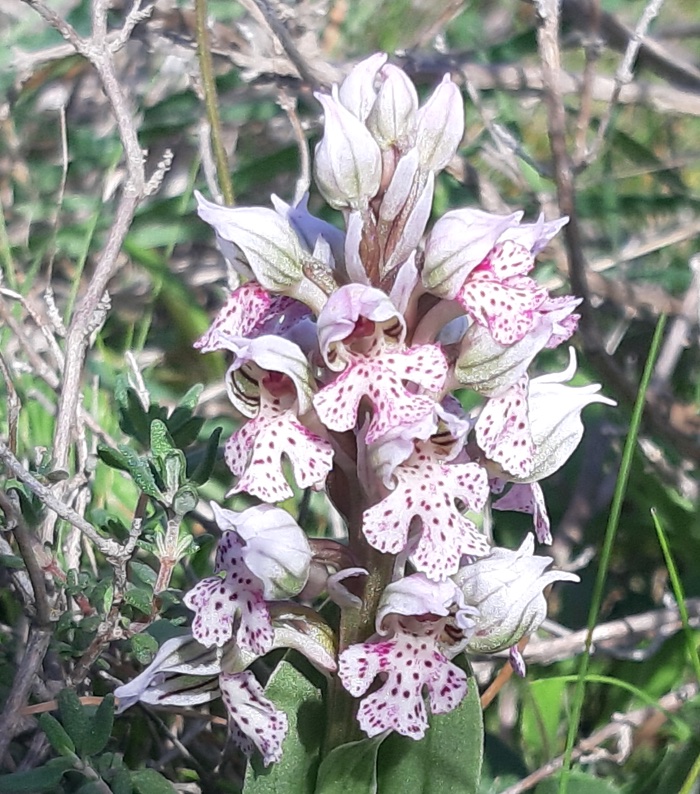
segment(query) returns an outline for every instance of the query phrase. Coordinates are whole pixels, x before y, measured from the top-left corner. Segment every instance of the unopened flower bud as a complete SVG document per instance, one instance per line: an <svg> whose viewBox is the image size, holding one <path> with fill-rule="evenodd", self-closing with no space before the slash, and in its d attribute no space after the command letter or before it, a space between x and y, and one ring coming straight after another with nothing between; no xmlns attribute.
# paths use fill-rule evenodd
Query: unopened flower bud
<svg viewBox="0 0 700 794"><path fill-rule="evenodd" d="M339 99L343 106L362 122L366 120L376 99L377 93L374 86L377 73L386 62L388 56L384 53L375 53L357 64L351 71L339 87Z"/></svg>
<svg viewBox="0 0 700 794"><path fill-rule="evenodd" d="M416 129L416 114L418 107L418 97L414 85L402 70L388 63L381 71L382 81L377 96L367 120L367 126L383 150L395 145L402 151L406 150L411 144Z"/></svg>
<svg viewBox="0 0 700 794"><path fill-rule="evenodd" d="M579 576L569 572L544 570L552 563L552 557L534 556L534 536L530 533L517 551L494 547L490 554L464 567L454 576L454 580L464 596L465 604L478 609L474 632L465 646L468 650L479 653L495 653L517 644L522 637L535 631L546 617L547 604L543 591L546 586L556 581L579 581Z"/></svg>
<svg viewBox="0 0 700 794"><path fill-rule="evenodd" d="M458 87L452 81L449 75L445 75L440 84L417 114L416 146L420 155L421 168L425 171L439 171L449 163L455 153L464 133L464 108Z"/></svg>
<svg viewBox="0 0 700 794"><path fill-rule="evenodd" d="M263 584L265 600L277 600L291 597L302 590L308 577L312 554L308 540L304 532L286 511L269 505L258 505L240 513L220 508L212 502L216 522L222 530L234 530L244 542L242 555L245 565Z"/></svg>
<svg viewBox="0 0 700 794"><path fill-rule="evenodd" d="M334 86L333 93L329 95L316 93L316 97L323 107L325 115L324 136L316 146L314 167L318 187L330 205L337 209L348 208L358 209L364 206L379 190L382 168L381 153L378 145L364 124L342 105L338 97L338 89Z"/></svg>
<svg viewBox="0 0 700 794"><path fill-rule="evenodd" d="M580 443L584 430L580 413L588 404L599 403L615 406L615 401L598 393L601 387L598 383L579 387L564 386L564 382L572 380L576 371L576 360L574 348L570 348L570 363L565 371L535 378L530 381L528 401L531 430L534 446L534 458L532 468L527 478L519 481L535 482L545 478L562 467Z"/></svg>

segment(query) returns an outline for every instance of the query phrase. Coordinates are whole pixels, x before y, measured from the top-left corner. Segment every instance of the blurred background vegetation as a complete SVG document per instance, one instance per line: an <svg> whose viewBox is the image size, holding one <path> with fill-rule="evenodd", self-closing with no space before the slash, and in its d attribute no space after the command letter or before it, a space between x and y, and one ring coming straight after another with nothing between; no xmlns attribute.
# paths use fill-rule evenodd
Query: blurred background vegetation
<svg viewBox="0 0 700 794"><path fill-rule="evenodd" d="M633 684L639 692L604 683L589 683L580 737L585 737L637 710L672 693L694 694L671 721L652 708L634 726L593 747L586 768L598 778L596 791L668 794L679 790L700 750L697 684L686 640L673 613L669 572L649 510L656 508L686 595L694 645L700 623L700 529L697 470L700 462L698 304L700 277L700 8L695 0L669 0L663 5L614 104L615 77L647 3L627 0L565 0L562 5L560 96L565 110L565 141L575 181L576 212L592 317L579 342L583 380L601 381L620 409L587 410L585 441L569 464L543 485L553 522L556 564L576 568L584 581L557 597L556 622L573 631L585 626L600 546L634 396L659 314L670 315L613 552L600 624L650 614L642 630L618 633L597 648L589 671ZM559 217L559 202L534 5L520 0L310 0L262 3L209 0L210 32L224 142L238 205L268 205L271 192L291 202L300 172L299 128L312 148L321 131L313 88L339 80L354 62L379 49L392 53L425 94L447 70L465 87L468 121L462 148L437 187L434 216L461 206ZM174 156L159 191L141 202L120 254L120 268L108 287L112 306L92 342L83 377L83 406L93 419L86 432L89 496L77 503L92 520L104 515L129 527L140 492L134 481L96 456L97 443L126 440L118 409L127 378L138 391L141 378L152 402L171 410L195 383L205 384L197 413L204 421L187 458L195 461L216 426L227 437L236 424L223 387L224 360L191 348L225 298L229 278L210 231L194 213L193 190L219 195L196 52L196 28L192 1L162 0L114 57L151 173L169 148ZM94 70L62 37L19 0L0 0L0 254L2 282L0 293L0 434L26 466L51 480L51 454L62 366L48 337L58 345L106 240L125 175L118 130ZM550 664L531 663L527 681L508 683L484 713L489 734L483 793L504 791L563 751L571 686L559 678L577 670L571 647ZM200 720L134 710L116 720L109 751L123 755L129 768L153 767L184 791L236 791L240 763L224 755L225 731ZM33 702L55 695L98 631L98 611L65 612ZM8 694L29 620L9 583L16 551L3 536L0 605L0 696ZM107 644L77 693L104 695L147 661L156 643L134 643L126 637ZM211 565L206 509L187 518L199 545L174 573L173 588L186 588ZM5 761L9 772L43 762L52 752L36 738L36 722L27 717ZM568 287L572 242L561 237L541 256L538 277L551 286ZM85 36L90 30L91 1L53 0L49 5ZM98 566L86 559L85 569L56 584L97 603ZM318 86L300 77L261 9L267 8L281 23ZM222 500L231 476L220 461L200 495ZM505 514L497 522L500 543L515 544L528 522ZM319 535L329 523L321 501L303 507ZM118 1L111 4L110 25L119 26L130 7ZM175 598L158 608L173 621L186 615ZM541 361L548 370L562 368L560 354ZM133 790L158 791L153 782L133 780ZM485 685L495 672L492 663L478 669ZM311 194L311 211L321 211L320 196ZM79 790L67 777L57 790ZM145 619L134 600L132 621ZM148 547L137 558L152 567Z"/></svg>

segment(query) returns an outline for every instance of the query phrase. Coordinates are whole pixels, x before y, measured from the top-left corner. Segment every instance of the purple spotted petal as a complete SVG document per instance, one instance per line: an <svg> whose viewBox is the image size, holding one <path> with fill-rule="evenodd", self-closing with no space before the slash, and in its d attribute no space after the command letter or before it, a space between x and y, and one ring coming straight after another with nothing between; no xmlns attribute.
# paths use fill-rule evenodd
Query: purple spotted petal
<svg viewBox="0 0 700 794"><path fill-rule="evenodd" d="M552 538L550 527L550 521L546 507L541 485L534 483L514 483L506 494L492 504L493 509L504 511L507 510L525 513L532 515L537 539L539 543L552 544Z"/></svg>
<svg viewBox="0 0 700 794"><path fill-rule="evenodd" d="M321 421L331 430L346 431L355 426L360 401L366 396L373 406L373 414L366 438L366 443L371 444L394 427L419 421L434 410L435 402L430 396L411 394L403 384L404 380L417 384L429 391L436 392L443 387L448 369L446 359L438 347L426 345L398 352L373 357L356 359L330 384L316 394L314 398L314 406Z"/></svg>
<svg viewBox="0 0 700 794"><path fill-rule="evenodd" d="M261 753L264 766L280 761L282 754L282 745L288 730L287 716L274 705L264 694L264 690L250 671L234 674L223 673L220 678L221 693L229 716L229 732L234 743L249 757L257 750Z"/></svg>
<svg viewBox="0 0 700 794"><path fill-rule="evenodd" d="M527 477L532 469L535 450L528 415L528 376L524 375L499 397L490 398L482 410L476 424L476 435L477 443L489 459L497 463L507 472L521 478Z"/></svg>
<svg viewBox="0 0 700 794"><path fill-rule="evenodd" d="M468 276L455 298L476 322L488 328L494 339L502 345L510 345L519 341L537 324L539 317L537 310L547 298L547 290L523 274L531 269L534 261L527 249L513 242L507 241L496 246L485 262Z"/></svg>
<svg viewBox="0 0 700 794"><path fill-rule="evenodd" d="M329 443L304 427L291 411L278 412L273 407L263 405L258 416L245 424L230 437L225 448L225 459L232 471L239 479L230 494L246 492L268 503L277 503L293 496L293 492L284 475L282 464L283 456L289 458L297 485L302 489L321 486L332 468L333 452Z"/></svg>
<svg viewBox="0 0 700 794"><path fill-rule="evenodd" d="M243 560L242 543L234 531L226 531L222 536L217 549L216 570L224 573L223 578L219 576L209 577L199 582L183 597L183 602L196 613L192 626L193 637L206 646L222 646L235 635L239 647L261 656L270 649L273 639L273 632L268 611L263 594L263 585L246 567Z"/></svg>
<svg viewBox="0 0 700 794"><path fill-rule="evenodd" d="M369 543L383 553L398 554L406 548L411 521L419 518L422 529L420 538L411 558L416 568L434 580L443 580L458 570L460 558L464 555L481 556L489 550L487 541L472 522L462 516L455 504L456 498L464 501L471 509L478 510L482 508L488 495L488 482L485 470L474 463L444 464L426 459L412 465L402 465L395 470L396 488L380 503L366 510L363 515L363 531Z"/></svg>
<svg viewBox="0 0 700 794"><path fill-rule="evenodd" d="M351 646L339 656L339 674L344 686L353 696L358 697L365 693L379 674L384 681L379 689L363 699L357 714L360 727L370 738L391 729L416 740L423 738L428 725L427 714L423 693L426 688L431 711L435 714L446 713L456 708L467 693L467 682L465 673L447 660L439 650L436 640L430 636L418 636L399 632L393 639L374 643L370 642Z"/></svg>

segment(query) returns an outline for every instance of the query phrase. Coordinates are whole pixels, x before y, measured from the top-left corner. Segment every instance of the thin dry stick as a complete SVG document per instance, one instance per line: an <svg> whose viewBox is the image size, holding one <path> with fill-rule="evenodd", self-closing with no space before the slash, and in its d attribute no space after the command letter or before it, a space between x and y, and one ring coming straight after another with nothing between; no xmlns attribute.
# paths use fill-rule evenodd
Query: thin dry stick
<svg viewBox="0 0 700 794"><path fill-rule="evenodd" d="M697 683L692 683L666 695L659 700L657 707L647 707L632 711L613 721L583 740L579 742L573 753L573 759L581 759L608 740L615 737L632 728L639 728L649 719L659 714L661 710L672 712L678 711L683 704L697 695L700 687ZM542 780L554 774L562 768L564 759L562 754L546 764L522 780L504 790L500 794L521 794L532 789Z"/></svg>
<svg viewBox="0 0 700 794"><path fill-rule="evenodd" d="M22 482L51 510L82 532L97 548L102 554L111 559L118 559L123 555L124 551L121 545L115 541L101 536L97 532L94 527L72 508L59 500L49 488L41 483L28 471L24 468L20 462L10 451L2 441L0 441L0 459L14 476Z"/></svg>
<svg viewBox="0 0 700 794"><path fill-rule="evenodd" d="M38 540L32 537L33 533L24 521L23 517L4 491L0 490L0 507L3 511L10 525L31 582L34 596L35 616L35 621L38 626L46 628L51 624L52 611L48 596L45 577L36 555L35 551Z"/></svg>
<svg viewBox="0 0 700 794"><path fill-rule="evenodd" d="M10 692L5 702L4 708L0 718L0 765L7 750L24 718L20 711L26 703L52 637L52 631L36 626L31 628L28 640L21 660L18 665Z"/></svg>
<svg viewBox="0 0 700 794"><path fill-rule="evenodd" d="M119 266L119 254L139 203L146 191L146 183L142 152L128 101L117 74L110 42L107 37L107 24L108 0L97 0L92 7L92 37L84 39L64 20L41 0L23 0L33 8L92 64L99 76L103 89L112 109L124 150L128 177L118 204L113 223L89 284L71 320L67 335L65 366L55 428L53 450L56 468L67 468L72 437L78 414L77 410L82 372L90 334L94 328L95 314L108 284ZM50 519L42 526L42 541L52 543L55 519Z"/></svg>
<svg viewBox="0 0 700 794"><path fill-rule="evenodd" d="M660 10L664 0L651 0L646 7L627 46L622 62L616 72L614 89L608 106L598 128L596 136L592 144L581 161L581 165L589 165L595 161L601 150L623 87L633 81L633 68L649 26Z"/></svg>
<svg viewBox="0 0 700 794"><path fill-rule="evenodd" d="M309 188L311 181L311 168L308 144L300 119L296 111L297 103L296 97L292 96L282 88L279 93L278 103L289 119L297 145L299 156L299 176L296 182L294 204L297 205Z"/></svg>
<svg viewBox="0 0 700 794"><path fill-rule="evenodd" d="M579 163L583 158L586 148L587 135L592 113L593 101L593 85L595 77L595 66L600 56L602 45L599 33L600 21L600 0L592 0L591 7L591 17L586 34L585 51L585 63L583 73L583 83L580 95L580 109L577 123L576 142L576 153L574 160Z"/></svg>
<svg viewBox="0 0 700 794"><path fill-rule="evenodd" d="M637 395L637 385L632 383L616 362L604 349L591 302L581 231L576 205L574 175L566 144L566 114L561 94L558 89L561 61L558 41L559 21L559 5L557 0L537 0L536 4L542 23L538 30L538 43L544 81L548 120L548 131L553 160L558 201L561 214L569 216L569 222L563 229L572 291L584 299L580 307L580 335L587 358L618 396L633 405ZM652 394L647 396L644 416L654 431L674 445L680 454L700 462L700 446L694 437L684 433L677 417L668 415L665 404Z"/></svg>

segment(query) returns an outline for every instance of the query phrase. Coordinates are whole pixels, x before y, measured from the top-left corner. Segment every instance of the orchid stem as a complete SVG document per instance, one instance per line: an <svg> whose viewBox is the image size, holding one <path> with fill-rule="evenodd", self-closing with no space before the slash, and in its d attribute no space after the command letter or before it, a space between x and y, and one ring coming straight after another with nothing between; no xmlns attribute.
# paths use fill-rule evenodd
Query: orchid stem
<svg viewBox="0 0 700 794"><path fill-rule="evenodd" d="M351 608L342 610L339 632L339 653L351 645L366 641L375 631L376 610L385 587L391 582L394 564L394 556L381 553L364 544L365 566L369 572L365 585L362 608L358 609ZM330 681L328 697L328 716L323 751L324 756L336 747L362 738L355 715L356 701L344 688L339 676L337 675Z"/></svg>

